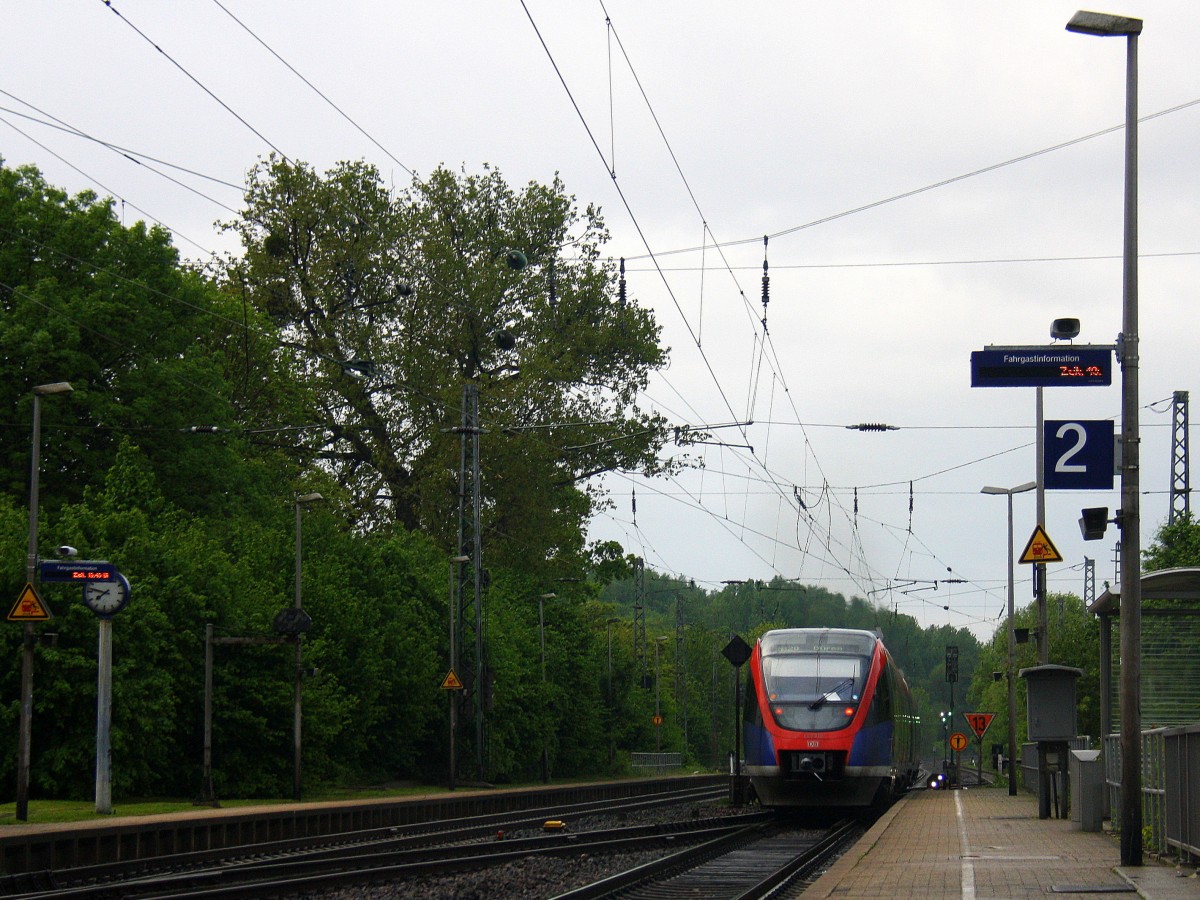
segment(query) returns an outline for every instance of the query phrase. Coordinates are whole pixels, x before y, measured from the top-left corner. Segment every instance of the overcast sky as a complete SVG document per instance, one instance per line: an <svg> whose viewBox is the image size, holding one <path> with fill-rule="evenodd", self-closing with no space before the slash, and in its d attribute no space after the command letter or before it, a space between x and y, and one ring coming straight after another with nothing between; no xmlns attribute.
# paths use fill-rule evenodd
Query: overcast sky
<svg viewBox="0 0 1200 900"><path fill-rule="evenodd" d="M195 260L235 247L212 223L233 217L246 171L273 147L322 170L343 159L367 158L400 188L440 163L475 173L490 162L515 184L561 176L571 194L604 207L612 256L627 258L629 294L656 311L672 361L643 400L681 426L755 423L712 432L725 445L667 449L704 466L671 481L609 476L613 508L595 521L594 538L617 539L654 569L718 588L722 580L785 577L864 597L930 624L966 625L986 639L1003 618L1007 567L1005 498L980 495L982 485L1011 487L1034 479L1034 390L970 387L970 352L994 344L1047 344L1053 318L1081 318L1080 343L1112 344L1120 330L1125 39L1072 35L1063 28L1078 6L1046 0L867 3L533 0L486 3L318 3L305 0L82 0L5 4L6 51L0 59L0 152L7 164L36 163L54 185L115 196L126 222L152 218L172 228L182 254ZM1193 0L1146 0L1109 11L1145 19L1140 58L1140 161L1143 545L1169 514L1172 392L1198 387L1196 292L1199 279L1200 9ZM1080 506L1120 506L1118 491L1048 492L1045 527L1066 561L1050 567L1050 590L1083 593L1083 555L1096 559L1097 591L1114 578L1115 534L1085 545L1076 526ZM1112 386L1047 389L1047 419L1120 419L1119 374ZM199 174L146 163L19 115L56 119L89 135ZM1033 493L1015 497L1018 554L1036 523ZM761 325L762 235L771 235L767 339ZM1017 605L1030 602L1029 566L1018 566ZM847 430L860 422L898 426L884 433Z"/></svg>

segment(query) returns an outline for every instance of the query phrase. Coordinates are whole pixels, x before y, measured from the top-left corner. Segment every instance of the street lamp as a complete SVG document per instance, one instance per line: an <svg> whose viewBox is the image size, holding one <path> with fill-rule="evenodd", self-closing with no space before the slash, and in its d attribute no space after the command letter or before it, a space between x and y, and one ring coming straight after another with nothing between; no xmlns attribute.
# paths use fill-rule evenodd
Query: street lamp
<svg viewBox="0 0 1200 900"><path fill-rule="evenodd" d="M24 624L23 637L21 681L21 702L19 716L19 736L16 795L16 819L26 821L28 817L28 795L31 752L31 733L34 644L34 624L28 621ZM29 530L26 575L27 584L32 585L36 575L38 562L37 541L38 527L40 446L41 424L40 397L73 392L72 386L66 382L57 382L33 387Z"/></svg>
<svg viewBox="0 0 1200 900"><path fill-rule="evenodd" d="M1015 687L1015 649L1014 608L1015 602L1013 529L1013 494L1034 490L1039 484L1035 481L1008 488L986 486L981 489L982 493L996 495L1006 495L1008 502L1008 578L1007 587L1008 623L1007 627L1008 637L1007 691L1008 695L1008 756L1009 760L1008 791L1010 796L1016 796L1016 710Z"/></svg>
<svg viewBox="0 0 1200 900"><path fill-rule="evenodd" d="M943 771L945 771L949 757L949 721L951 717L950 713L946 711L940 711L939 715L943 731L944 744L943 751Z"/></svg>
<svg viewBox="0 0 1200 900"><path fill-rule="evenodd" d="M544 614L544 602L548 599L554 599L558 596L552 591L539 595L538 604L540 656L542 691L544 698L546 686L546 666L545 643ZM548 784L549 778L548 751L548 734L543 730L541 760L541 773L543 782Z"/></svg>
<svg viewBox="0 0 1200 900"><path fill-rule="evenodd" d="M1138 329L1137 127L1137 39L1144 25L1141 19L1078 10L1065 27L1069 31L1096 36L1123 36L1127 38L1125 149L1124 172L1123 315L1118 354L1122 367L1121 479L1122 508L1119 516L1121 533L1120 623L1121 791L1121 862L1125 866L1142 865L1140 705L1141 638L1139 422L1138 399L1139 340Z"/></svg>
<svg viewBox="0 0 1200 900"><path fill-rule="evenodd" d="M297 630L294 636L295 641L294 702L293 738L294 750L293 795L296 802L301 801L302 783L301 773L302 747L302 685L303 681L302 658L302 649L303 627L301 578L302 558L302 507L326 500L319 492L296 495L294 503L295 513L295 542L294 615Z"/></svg>

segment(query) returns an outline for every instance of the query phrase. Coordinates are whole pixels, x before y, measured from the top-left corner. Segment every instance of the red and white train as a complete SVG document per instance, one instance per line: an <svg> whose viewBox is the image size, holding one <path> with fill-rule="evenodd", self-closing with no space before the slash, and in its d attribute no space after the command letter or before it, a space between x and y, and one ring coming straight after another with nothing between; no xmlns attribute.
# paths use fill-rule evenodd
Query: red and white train
<svg viewBox="0 0 1200 900"><path fill-rule="evenodd" d="M918 737L919 723L909 686L878 633L861 630L823 628L769 630L757 643L750 659L750 682L746 698L743 730L746 771L762 805L775 807L864 806L885 805L905 790L919 778Z"/></svg>

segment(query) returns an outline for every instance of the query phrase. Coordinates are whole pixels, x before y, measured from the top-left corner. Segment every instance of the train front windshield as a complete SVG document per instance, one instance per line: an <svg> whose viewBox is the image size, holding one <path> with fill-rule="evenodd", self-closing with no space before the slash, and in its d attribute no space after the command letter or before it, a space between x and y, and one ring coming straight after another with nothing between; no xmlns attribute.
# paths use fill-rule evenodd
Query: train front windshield
<svg viewBox="0 0 1200 900"><path fill-rule="evenodd" d="M844 728L850 724L863 697L869 672L873 642L863 642L861 646L838 647L839 652L802 650L784 645L772 648L764 646L763 661L764 683L772 716L781 727L799 731L831 731Z"/></svg>

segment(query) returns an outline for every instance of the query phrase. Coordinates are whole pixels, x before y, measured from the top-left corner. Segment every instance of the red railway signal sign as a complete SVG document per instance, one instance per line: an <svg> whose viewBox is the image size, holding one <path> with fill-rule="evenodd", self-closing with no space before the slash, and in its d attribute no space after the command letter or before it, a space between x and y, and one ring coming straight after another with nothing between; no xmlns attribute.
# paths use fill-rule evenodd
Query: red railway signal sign
<svg viewBox="0 0 1200 900"><path fill-rule="evenodd" d="M963 713L964 717L967 721L977 738L981 739L989 727L996 714L990 713Z"/></svg>

